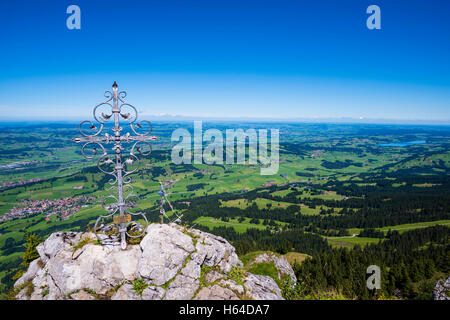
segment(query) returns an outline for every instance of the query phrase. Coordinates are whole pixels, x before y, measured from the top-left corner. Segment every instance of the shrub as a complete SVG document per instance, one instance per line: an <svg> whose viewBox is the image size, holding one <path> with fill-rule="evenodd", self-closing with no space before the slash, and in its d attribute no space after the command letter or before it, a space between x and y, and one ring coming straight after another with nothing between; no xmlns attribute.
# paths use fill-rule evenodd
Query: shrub
<svg viewBox="0 0 450 320"><path fill-rule="evenodd" d="M27 247L22 257L23 261L21 265L25 266L23 267L28 267L30 263L31 262L36 259L39 258L39 254L36 249L37 246L42 240L38 235L33 233L30 233L25 235L25 239Z"/></svg>

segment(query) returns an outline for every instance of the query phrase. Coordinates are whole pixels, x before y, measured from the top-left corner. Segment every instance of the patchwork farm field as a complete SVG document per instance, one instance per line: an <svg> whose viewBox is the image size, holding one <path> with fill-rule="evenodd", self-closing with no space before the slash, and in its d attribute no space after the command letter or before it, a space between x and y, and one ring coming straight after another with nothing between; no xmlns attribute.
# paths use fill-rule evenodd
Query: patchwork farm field
<svg viewBox="0 0 450 320"><path fill-rule="evenodd" d="M231 219L227 221L223 221L219 220L209 217L201 217L193 221L195 226L196 223L211 229L215 227L229 227L233 228L236 232L241 233L246 232L249 228L253 228L262 230L267 227L262 224L262 220L259 220L259 223L250 223L248 218L241 222L236 219Z"/></svg>
<svg viewBox="0 0 450 320"><path fill-rule="evenodd" d="M374 243L379 243L380 239L363 237L353 237L349 236L349 237L332 237L327 238L327 241L334 247L352 247L355 245L359 245L363 247L366 245Z"/></svg>

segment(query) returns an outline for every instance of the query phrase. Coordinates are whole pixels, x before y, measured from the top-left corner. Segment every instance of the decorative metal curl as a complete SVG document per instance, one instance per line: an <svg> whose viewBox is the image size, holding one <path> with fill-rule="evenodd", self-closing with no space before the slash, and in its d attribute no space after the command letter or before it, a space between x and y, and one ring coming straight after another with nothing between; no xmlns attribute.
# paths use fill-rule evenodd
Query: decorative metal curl
<svg viewBox="0 0 450 320"><path fill-rule="evenodd" d="M104 156L106 153L106 151L102 144L94 141L92 142L88 142L84 144L81 150L82 155L87 159L93 159L96 154L98 149L94 146L92 148L91 153L92 151L92 156L87 155L84 150L85 150L86 147L90 145L98 145L102 150Z"/></svg>
<svg viewBox="0 0 450 320"><path fill-rule="evenodd" d="M83 132L82 126L84 123L88 123L90 124L89 129L94 130L98 128L94 125L94 123L88 120L85 120L81 122L79 126L79 130L82 135L86 137L92 136L96 136L101 133L101 132L103 129L103 125L102 123L99 129L96 133L92 134L87 134Z"/></svg>
<svg viewBox="0 0 450 320"><path fill-rule="evenodd" d="M145 119L137 122L138 116L137 108L123 100L127 95L125 91L118 92L118 86L115 81L111 90L106 90L104 94L106 100L95 106L93 110L93 116L98 125L89 120L82 121L79 126L79 130L82 136L71 139L77 143L84 143L81 151L83 156L88 159L92 159L98 154L97 166L101 172L113 176L108 182L111 187L105 190L109 193L105 198L102 205L107 213L99 216L94 224L94 231L98 240L105 244L114 244L120 241L122 249L126 249L126 237L135 238L143 236L148 226L148 221L144 213L129 211L135 206L130 199L136 198L135 204L139 203L139 198L134 192L130 175L136 172L140 165L140 159L135 155L135 151L144 156L149 155L153 149L149 141L157 140L157 136L150 136L152 129L151 123ZM120 120L125 120L136 137L128 133L121 135ZM122 160L123 143L130 143L134 142L128 155ZM112 135L106 133L102 134L105 123L113 119ZM142 134L138 133L134 127L142 128L144 123L149 124L150 130ZM132 217L142 217L145 222L144 226L133 220ZM114 155L109 155L103 144L112 144L111 149ZM98 225L102 220L113 218L113 223ZM142 148L139 144L149 145L149 152L142 152ZM82 127L87 124L92 133L85 132ZM85 150L89 145L92 155L85 154ZM112 203L106 204L107 199L112 199ZM124 191L129 190L128 194L124 196ZM108 111L100 109L106 106ZM135 168L126 167L135 164Z"/></svg>
<svg viewBox="0 0 450 320"><path fill-rule="evenodd" d="M135 129L133 123L130 123L130 126L132 130L136 135L143 136L147 136L151 133L152 129L152 126L150 121L146 120L142 120L137 123L136 122L136 127L141 128L142 128L142 123L148 123L150 127L150 128L146 133L142 134L138 133Z"/></svg>

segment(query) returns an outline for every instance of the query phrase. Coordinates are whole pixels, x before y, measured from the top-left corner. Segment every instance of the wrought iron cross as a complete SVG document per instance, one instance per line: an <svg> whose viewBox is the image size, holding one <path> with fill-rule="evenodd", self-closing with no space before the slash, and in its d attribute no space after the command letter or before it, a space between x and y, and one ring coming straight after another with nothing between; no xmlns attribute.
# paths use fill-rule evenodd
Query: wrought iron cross
<svg viewBox="0 0 450 320"><path fill-rule="evenodd" d="M96 164L101 172L114 176L108 182L112 187L107 189L108 195L102 205L109 214L98 217L94 226L94 231L99 241L104 244L117 242L119 234L121 249L126 249L126 237L136 238L143 235L148 225L147 219L143 213L134 213L130 211L135 205L131 199L139 199L134 192L129 175L137 171L141 160L133 153L136 151L143 155L149 155L152 149L149 141L156 140L157 136L150 135L152 128L151 122L144 120L137 122L138 113L135 107L125 102L126 92L122 91L118 92L118 86L115 81L112 87L113 91L107 90L103 95L108 99L94 107L93 114L95 120L99 123L99 128L91 121L85 120L80 123L79 130L82 136L73 138L72 141L84 144L81 151L84 157L88 159L94 158L100 148L102 152ZM123 128L119 126L121 118L127 122L132 132L121 135ZM113 135L106 133L102 134L105 123L113 119L112 129ZM122 143L133 143L129 154L123 157L122 151L124 148ZM145 227L132 220L132 216L142 216L145 221ZM102 220L113 217L113 224L102 224L98 229L97 224ZM103 144L112 144L113 155L109 155ZM136 132L146 123L150 128L144 133ZM85 153L86 147L91 148L92 156ZM83 126L88 126L91 134L85 132ZM103 236L99 237L98 231L102 231ZM112 199L112 203L107 203L108 199ZM149 151L142 151L148 146ZM134 235L130 233L137 230Z"/></svg>

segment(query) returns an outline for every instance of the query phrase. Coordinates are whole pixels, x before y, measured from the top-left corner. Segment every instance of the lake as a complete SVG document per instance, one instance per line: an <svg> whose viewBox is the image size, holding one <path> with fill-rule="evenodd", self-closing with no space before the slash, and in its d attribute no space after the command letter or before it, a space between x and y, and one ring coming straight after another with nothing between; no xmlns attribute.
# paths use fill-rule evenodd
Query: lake
<svg viewBox="0 0 450 320"><path fill-rule="evenodd" d="M424 140L414 140L416 141L403 142L385 143L381 144L377 144L378 146L389 147L404 147L417 144L423 144L427 142Z"/></svg>

